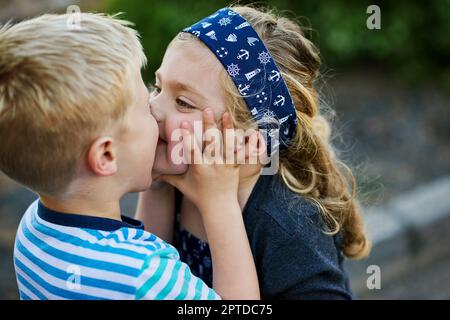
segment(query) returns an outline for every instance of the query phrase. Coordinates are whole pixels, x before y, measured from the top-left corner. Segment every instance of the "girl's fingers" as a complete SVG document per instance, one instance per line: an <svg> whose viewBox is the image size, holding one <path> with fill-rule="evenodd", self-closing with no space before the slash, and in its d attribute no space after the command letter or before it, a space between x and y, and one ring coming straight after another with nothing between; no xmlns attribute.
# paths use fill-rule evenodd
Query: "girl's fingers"
<svg viewBox="0 0 450 320"><path fill-rule="evenodd" d="M183 147L186 164L201 164L202 154L194 135L191 133L192 129L191 126L187 121L183 121L181 125L183 141Z"/></svg>
<svg viewBox="0 0 450 320"><path fill-rule="evenodd" d="M262 135L258 132L257 138L257 146L256 150L258 154L258 156L263 157L261 156L266 156L267 158L267 146L266 141Z"/></svg>
<svg viewBox="0 0 450 320"><path fill-rule="evenodd" d="M235 160L235 155L234 157L235 151L235 135L233 127L233 124L231 116L229 112L225 112L222 117L222 136L224 143L224 151L225 163L230 164L232 164Z"/></svg>
<svg viewBox="0 0 450 320"><path fill-rule="evenodd" d="M217 141L217 136L218 130L216 122L214 118L214 114L211 108L207 108L203 111L202 118L203 116L204 136L204 147L205 155L209 158L213 158L216 152L220 152L220 142L222 141Z"/></svg>
<svg viewBox="0 0 450 320"><path fill-rule="evenodd" d="M165 182L173 186L178 189L179 189L180 184L184 177L185 176L177 175L160 175L159 177L158 175L157 181L160 181Z"/></svg>
<svg viewBox="0 0 450 320"><path fill-rule="evenodd" d="M251 164L257 164L258 150L259 134L257 130L250 135L247 143L245 147L245 158L248 159L248 163Z"/></svg>
<svg viewBox="0 0 450 320"><path fill-rule="evenodd" d="M211 108L206 108L203 112L203 117L204 131L215 128L217 129L217 126L214 118L214 114Z"/></svg>
<svg viewBox="0 0 450 320"><path fill-rule="evenodd" d="M217 125L214 119L214 115L213 111L209 108L207 108L203 111L202 115L203 119L203 127L204 146L203 150L205 150L205 152L208 147L208 153L212 152L211 151L210 148L215 149L211 144L213 142L215 135L214 129L218 130L217 129Z"/></svg>
<svg viewBox="0 0 450 320"><path fill-rule="evenodd" d="M232 129L233 127L233 123L232 118L229 112L225 112L222 117L222 130L227 129Z"/></svg>

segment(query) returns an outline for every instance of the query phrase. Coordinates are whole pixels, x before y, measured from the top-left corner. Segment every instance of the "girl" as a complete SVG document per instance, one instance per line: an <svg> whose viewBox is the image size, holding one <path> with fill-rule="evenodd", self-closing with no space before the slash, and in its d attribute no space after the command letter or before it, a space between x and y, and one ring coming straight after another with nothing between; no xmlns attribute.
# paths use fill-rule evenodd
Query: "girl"
<svg viewBox="0 0 450 320"><path fill-rule="evenodd" d="M267 11L245 6L222 9L181 32L169 45L160 68L156 73L156 81L151 100L152 111L160 127L160 138L153 171L162 175L159 183L140 196L137 215L147 225L159 226L150 230L168 241L175 240L181 256L200 277L210 284L212 274L207 237L197 208L185 197L176 197L175 188L180 178L174 175L184 173L188 166L175 164L170 157L177 142L170 141L171 133L183 121L193 122L201 119L201 111L209 106L214 112L217 121L226 110L231 113L236 128L267 128L267 115L277 121L280 139L279 166L277 173L262 176L262 164L244 164L240 170L238 198L257 269L262 297L266 299L352 299L347 276L342 267L343 257L360 258L368 255L369 247L355 194L355 183L351 171L337 158L329 141L330 129L325 117L320 113L317 92L313 84L319 75L320 60L317 49L304 35L299 25L290 20Z"/></svg>

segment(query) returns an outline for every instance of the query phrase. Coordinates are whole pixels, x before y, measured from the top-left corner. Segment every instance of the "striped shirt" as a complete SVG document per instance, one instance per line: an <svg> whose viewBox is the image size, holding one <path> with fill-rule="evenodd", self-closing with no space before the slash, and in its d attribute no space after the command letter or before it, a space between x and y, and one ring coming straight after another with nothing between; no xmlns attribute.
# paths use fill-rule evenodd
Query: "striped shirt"
<svg viewBox="0 0 450 320"><path fill-rule="evenodd" d="M14 251L14 262L19 291L21 299L127 299L220 299L220 297L201 280L193 275L187 265L180 261L178 253L174 247L152 234L145 231L141 222L123 216L121 221L103 218L61 213L45 208L37 199L27 210L21 221L17 232Z"/></svg>

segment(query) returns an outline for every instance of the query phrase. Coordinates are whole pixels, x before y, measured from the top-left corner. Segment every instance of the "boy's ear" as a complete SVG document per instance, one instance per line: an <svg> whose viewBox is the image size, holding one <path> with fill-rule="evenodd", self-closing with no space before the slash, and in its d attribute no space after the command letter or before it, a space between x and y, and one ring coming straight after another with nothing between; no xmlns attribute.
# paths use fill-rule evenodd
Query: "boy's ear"
<svg viewBox="0 0 450 320"><path fill-rule="evenodd" d="M95 140L91 145L88 151L87 156L87 162L89 169L97 175L104 176L109 176L114 175L117 171L117 160L116 151L114 146L112 137L100 137Z"/></svg>

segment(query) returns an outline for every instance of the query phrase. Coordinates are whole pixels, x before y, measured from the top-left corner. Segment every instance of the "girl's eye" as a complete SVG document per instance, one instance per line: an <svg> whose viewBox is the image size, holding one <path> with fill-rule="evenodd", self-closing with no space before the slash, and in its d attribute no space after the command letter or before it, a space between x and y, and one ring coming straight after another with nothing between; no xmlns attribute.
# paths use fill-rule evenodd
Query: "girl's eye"
<svg viewBox="0 0 450 320"><path fill-rule="evenodd" d="M188 109L195 109L195 107L188 103L178 98L177 97L176 102L180 107Z"/></svg>

